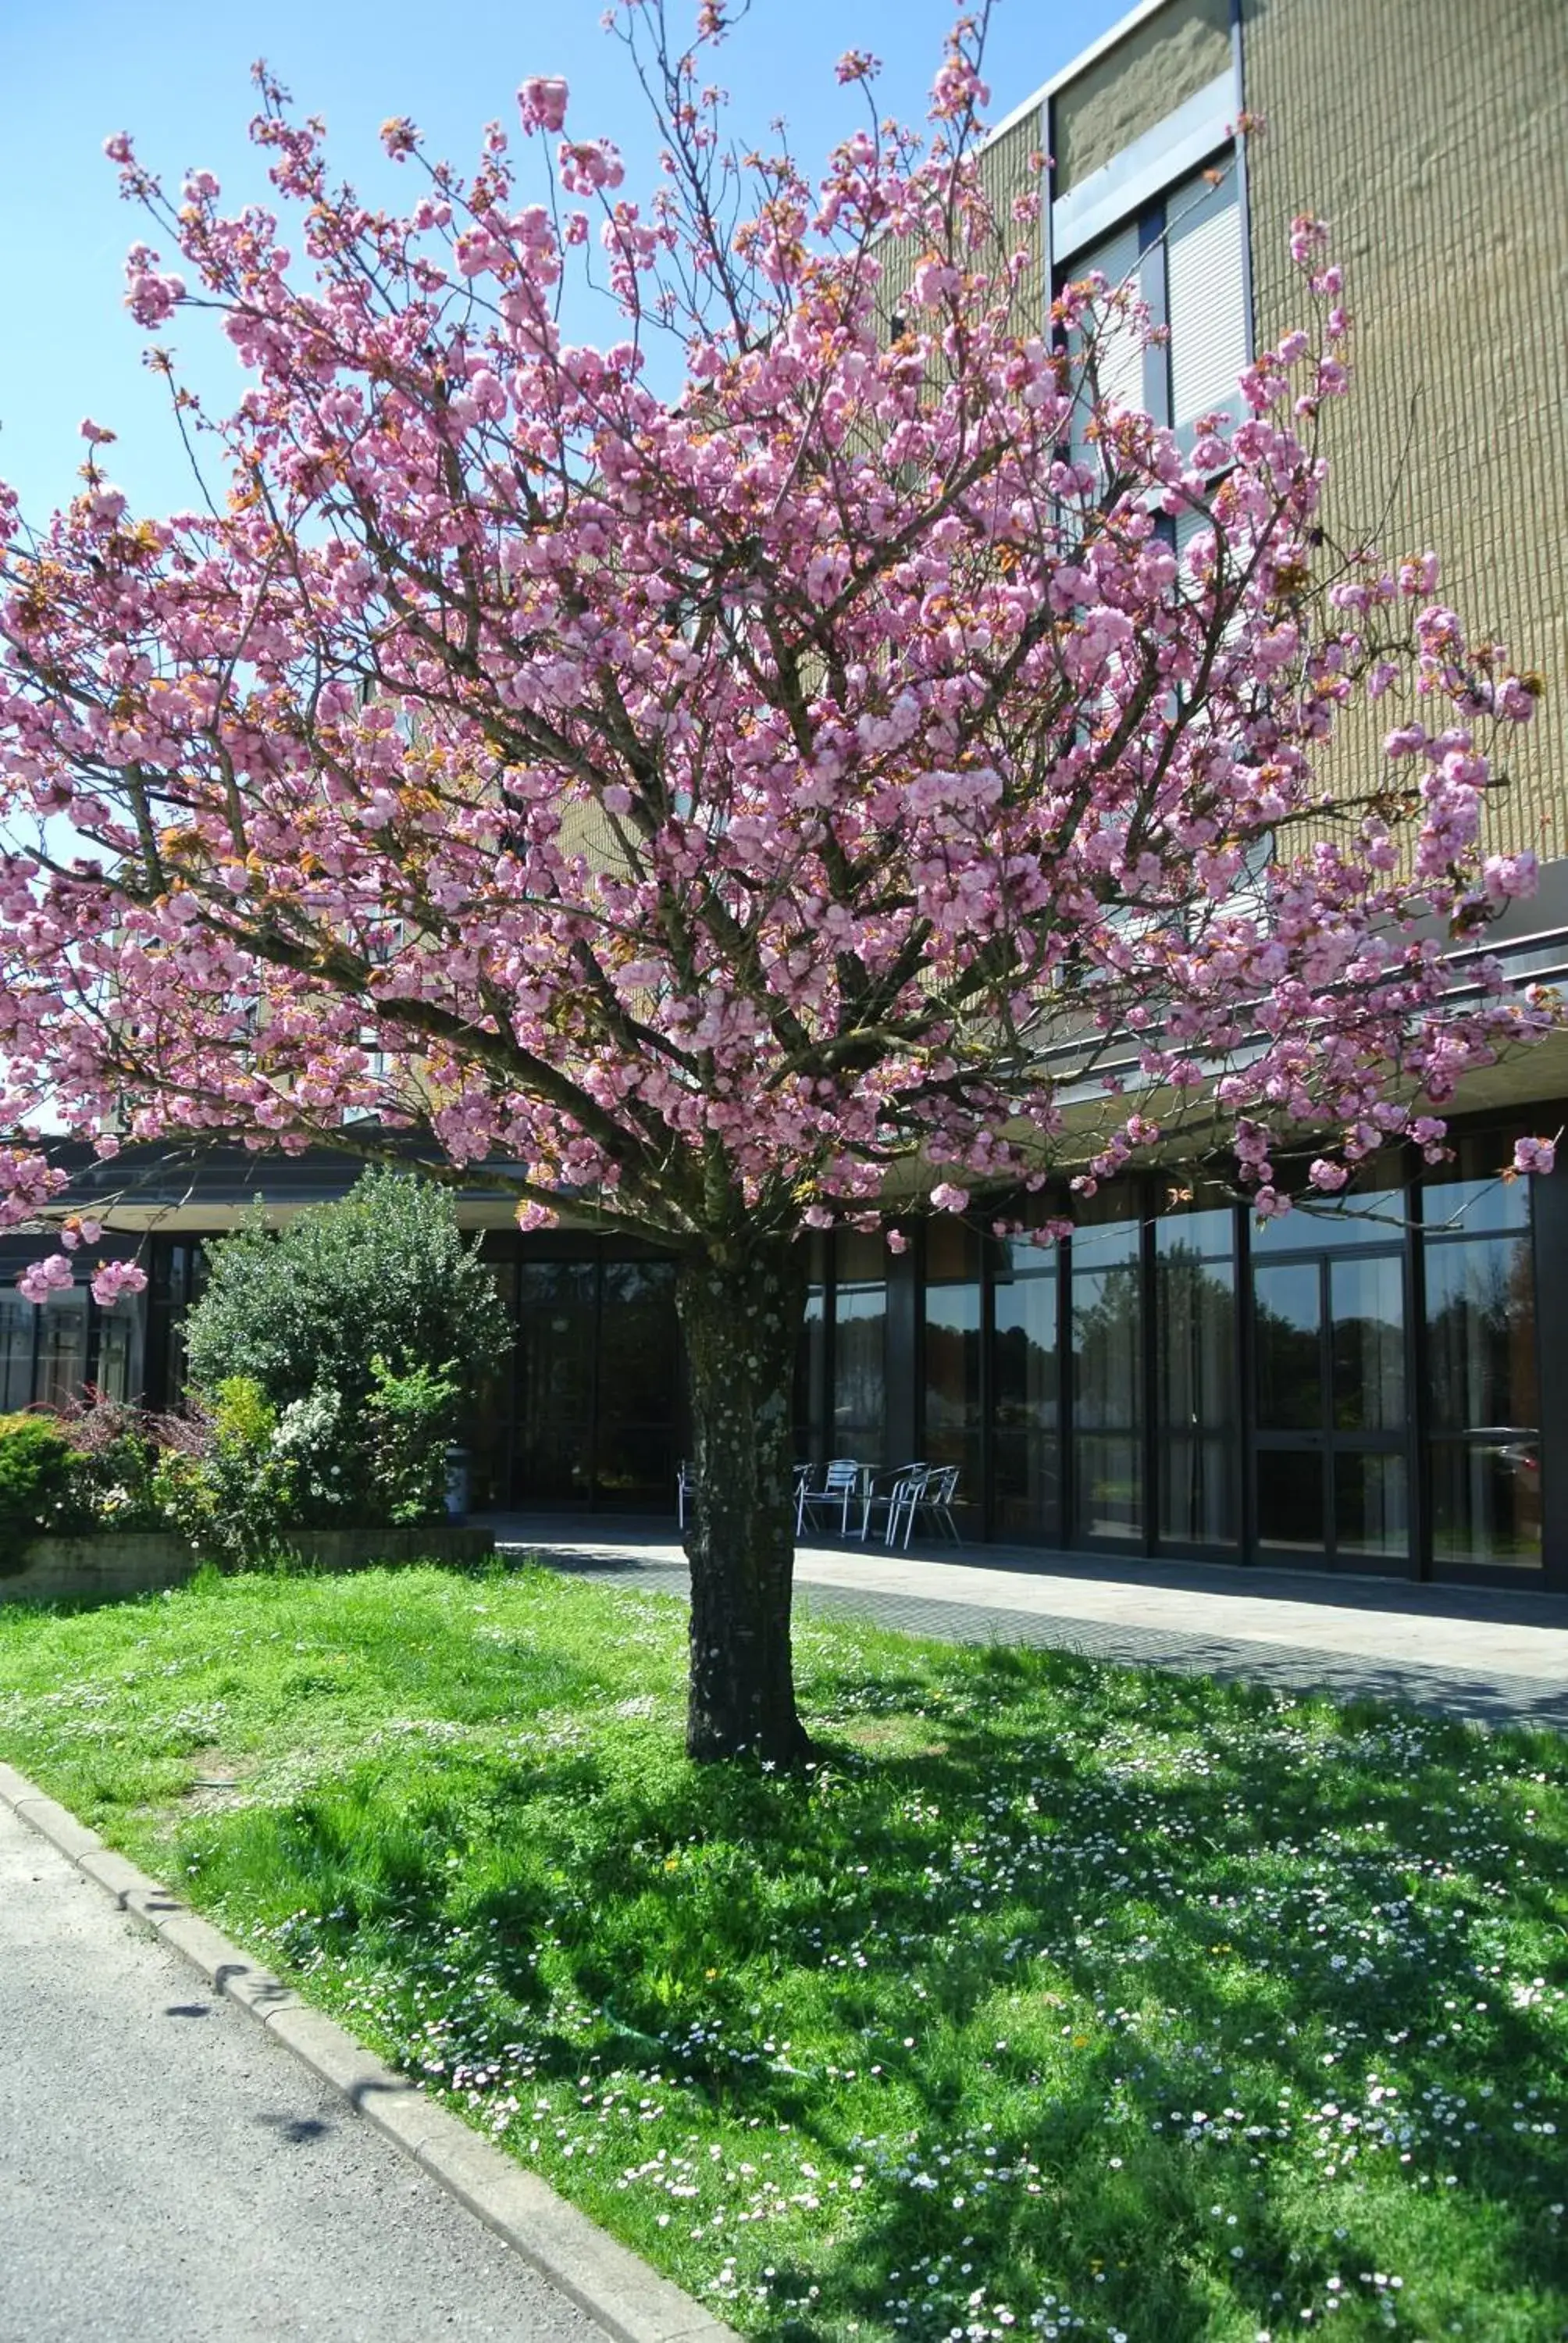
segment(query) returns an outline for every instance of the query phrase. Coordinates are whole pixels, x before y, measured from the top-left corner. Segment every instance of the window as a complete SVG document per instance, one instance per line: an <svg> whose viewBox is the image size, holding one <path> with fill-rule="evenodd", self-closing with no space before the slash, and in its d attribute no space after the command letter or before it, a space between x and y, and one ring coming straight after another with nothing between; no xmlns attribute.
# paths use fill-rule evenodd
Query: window
<svg viewBox="0 0 1568 2343"><path fill-rule="evenodd" d="M1093 243L1060 256L1058 283L1076 282L1098 271L1112 287L1125 286L1146 305L1152 323L1169 327L1166 344L1143 349L1139 331L1130 321L1111 316L1096 345L1095 365L1101 398L1144 410L1190 441L1197 417L1219 409L1238 415L1237 378L1249 359L1250 345L1244 223L1237 172L1223 154ZM1091 450L1081 432L1086 411L1074 427L1074 460L1084 461ZM1202 522L1189 518L1178 532L1180 548Z"/></svg>
<svg viewBox="0 0 1568 2343"><path fill-rule="evenodd" d="M978 1493L980 1479L983 1426L981 1398L981 1298L980 1242L971 1229L945 1217L928 1223L925 1237L923 1456L933 1464L957 1464L960 1469L960 1494L966 1503Z"/></svg>
<svg viewBox="0 0 1568 2343"><path fill-rule="evenodd" d="M879 1464L883 1460L886 1411L886 1356L887 1288L883 1241L879 1235L840 1232L837 1240L833 1329L832 1454Z"/></svg>
<svg viewBox="0 0 1568 2343"><path fill-rule="evenodd" d="M1436 1176L1424 1186L1424 1297L1428 1369L1427 1467L1434 1565L1541 1568L1541 1416L1536 1375L1530 1182L1500 1183L1494 1167L1507 1160L1509 1141L1494 1133L1461 1139L1450 1177Z"/></svg>
<svg viewBox="0 0 1568 2343"><path fill-rule="evenodd" d="M1000 1535L1039 1539L1060 1536L1060 1462L1059 1259L1055 1246L1041 1249L1024 1240L992 1240L992 1463L995 1527Z"/></svg>
<svg viewBox="0 0 1568 2343"><path fill-rule="evenodd" d="M1225 1206L1163 1213L1155 1223L1156 1369L1160 1537L1177 1544L1233 1547L1239 1534L1237 1410L1235 1382L1234 1212Z"/></svg>
<svg viewBox="0 0 1568 2343"><path fill-rule="evenodd" d="M1076 1535L1081 1542L1137 1540L1143 1531L1142 1417L1143 1301L1140 1222L1134 1196L1104 1189L1087 1208L1085 1222L1075 1231L1070 1246L1070 1272Z"/></svg>
<svg viewBox="0 0 1568 2343"><path fill-rule="evenodd" d="M1140 327L1106 303L1092 306L1092 383L1084 381L1074 417L1072 453L1076 464L1091 461L1093 450L1084 433L1097 390L1101 404L1151 408L1158 395L1159 352L1143 349ZM1148 302L1150 295L1137 222L1131 222L1078 257L1062 272L1064 281L1074 282L1099 273L1112 291L1124 287L1135 297ZM1085 337L1077 337L1069 344L1076 372L1085 357Z"/></svg>
<svg viewBox="0 0 1568 2343"><path fill-rule="evenodd" d="M0 1292L0 1413L18 1412L29 1406L33 1397L34 1360L38 1314L37 1307L15 1292Z"/></svg>

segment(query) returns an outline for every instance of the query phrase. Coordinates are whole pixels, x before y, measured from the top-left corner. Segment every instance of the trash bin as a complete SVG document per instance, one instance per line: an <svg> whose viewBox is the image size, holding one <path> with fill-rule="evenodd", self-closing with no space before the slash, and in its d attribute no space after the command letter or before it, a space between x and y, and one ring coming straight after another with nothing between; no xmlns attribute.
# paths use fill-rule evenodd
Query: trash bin
<svg viewBox="0 0 1568 2343"><path fill-rule="evenodd" d="M470 1491L469 1454L466 1448L457 1443L447 1445L445 1458L447 1468L446 1509L448 1519L454 1523L461 1523L466 1519L468 1510Z"/></svg>

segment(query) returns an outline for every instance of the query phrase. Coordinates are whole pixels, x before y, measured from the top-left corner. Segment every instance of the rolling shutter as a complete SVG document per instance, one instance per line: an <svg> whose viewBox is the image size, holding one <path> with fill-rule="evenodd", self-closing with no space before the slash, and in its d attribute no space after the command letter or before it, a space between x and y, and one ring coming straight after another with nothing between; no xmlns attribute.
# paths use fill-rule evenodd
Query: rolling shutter
<svg viewBox="0 0 1568 2343"><path fill-rule="evenodd" d="M1218 408L1241 417L1236 380L1249 360L1242 220L1233 169L1214 187L1201 175L1172 192L1167 202L1167 297L1171 338L1171 422L1178 427Z"/></svg>

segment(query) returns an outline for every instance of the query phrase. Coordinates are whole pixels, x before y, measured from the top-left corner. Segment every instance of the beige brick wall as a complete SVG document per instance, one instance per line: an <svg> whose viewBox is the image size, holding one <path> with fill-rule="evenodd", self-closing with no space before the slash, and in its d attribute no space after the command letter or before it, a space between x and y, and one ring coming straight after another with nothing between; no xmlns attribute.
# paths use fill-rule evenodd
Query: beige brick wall
<svg viewBox="0 0 1568 2343"><path fill-rule="evenodd" d="M1056 194L1064 195L1231 65L1229 0L1174 0L1135 27L1057 95L1052 109Z"/></svg>
<svg viewBox="0 0 1568 2343"><path fill-rule="evenodd" d="M1045 170L1030 168L1031 156L1043 156L1047 150L1042 108L1036 108L987 144L980 157L982 182L998 219L1000 232L1000 250L985 256L993 266L1026 242L1032 255L1032 265L1020 279L1016 293L1017 317L1020 330L1037 329L1049 305L1050 290L1044 279L1044 207L1050 195ZM1011 204L1020 196L1038 198L1041 216L1028 228L1011 223Z"/></svg>
<svg viewBox="0 0 1568 2343"><path fill-rule="evenodd" d="M1243 0L1245 99L1267 122L1249 156L1255 324L1261 347L1299 318L1285 243L1292 213L1312 209L1328 219L1355 321L1356 387L1333 418L1332 522L1350 534L1373 534L1394 554L1434 547L1444 558L1444 594L1473 627L1511 643L1518 664L1543 675L1547 689L1533 725L1510 743L1511 789L1492 809L1495 843L1534 846L1544 860L1568 855L1568 6L1563 0Z"/></svg>

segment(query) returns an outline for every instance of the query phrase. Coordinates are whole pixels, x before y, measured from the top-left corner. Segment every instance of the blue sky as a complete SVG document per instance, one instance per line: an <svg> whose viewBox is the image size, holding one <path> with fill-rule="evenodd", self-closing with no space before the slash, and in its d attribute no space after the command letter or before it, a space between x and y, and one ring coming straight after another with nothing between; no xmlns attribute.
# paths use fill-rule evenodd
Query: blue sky
<svg viewBox="0 0 1568 2343"><path fill-rule="evenodd" d="M572 128L615 137L628 158L628 195L647 192L648 146L623 49L600 29L601 0L558 0L551 8L497 0L271 0L266 8L220 0L11 0L0 8L0 85L6 96L0 151L0 251L7 321L0 332L0 474L21 489L25 511L35 515L69 498L84 451L75 427L85 413L119 432L111 471L142 511L183 508L191 493L162 389L140 364L148 339L123 314L120 264L140 218L118 200L115 172L100 152L106 135L129 129L143 160L175 186L191 166L211 167L236 197L266 192L244 135L254 107L248 65L263 55L305 110L327 117L334 166L376 200L408 200L413 183L382 158L376 130L387 116L411 114L436 151L467 167L487 119L515 125L514 90L527 73L563 73L573 85ZM800 157L811 165L855 123L858 98L836 86L832 65L852 45L883 59L879 110L917 118L952 9L950 0L760 0L722 53L722 77L736 99L736 121L755 136L782 113ZM997 118L1125 14L1128 0L999 0L987 61ZM165 334L204 397L226 403L240 388L237 368L209 328L187 319Z"/></svg>

